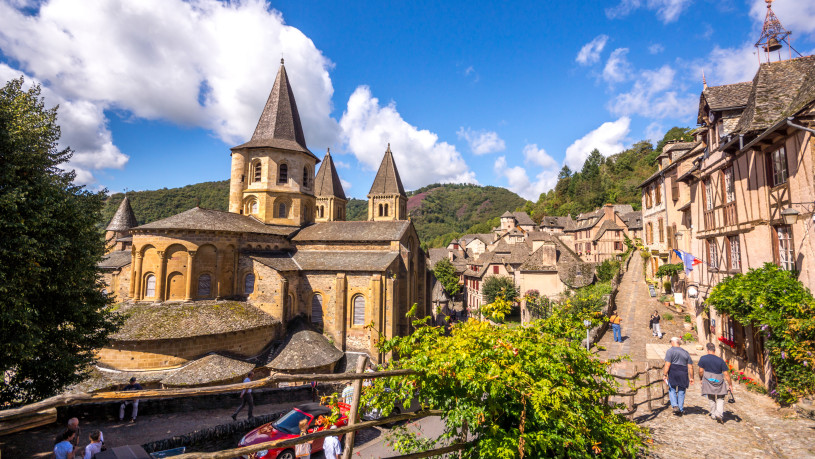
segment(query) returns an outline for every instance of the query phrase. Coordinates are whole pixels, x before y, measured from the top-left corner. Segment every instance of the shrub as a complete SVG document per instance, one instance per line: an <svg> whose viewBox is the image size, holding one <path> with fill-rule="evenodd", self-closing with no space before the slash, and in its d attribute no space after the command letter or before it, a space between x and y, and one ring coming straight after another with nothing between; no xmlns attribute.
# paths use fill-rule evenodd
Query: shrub
<svg viewBox="0 0 815 459"><path fill-rule="evenodd" d="M483 291L487 303L493 303L498 295L502 294L504 300L510 302L514 302L518 300L519 292L512 278L505 276L489 276L484 280Z"/></svg>
<svg viewBox="0 0 815 459"><path fill-rule="evenodd" d="M685 342L689 342L694 341L693 336L692 334L688 332L683 335L683 339Z"/></svg>
<svg viewBox="0 0 815 459"><path fill-rule="evenodd" d="M671 290L672 284L671 286L671 281L667 280L663 282L663 288L666 293L670 292Z"/></svg>
<svg viewBox="0 0 815 459"><path fill-rule="evenodd" d="M670 313L665 313L664 316L663 316L666 321L670 321L673 320L674 316Z"/></svg>
<svg viewBox="0 0 815 459"><path fill-rule="evenodd" d="M621 264L618 260L613 260L609 259L602 262L596 269L596 273L597 277L600 282L608 282L612 280L615 275L619 272Z"/></svg>
<svg viewBox="0 0 815 459"><path fill-rule="evenodd" d="M685 315L684 320L684 322L689 323L693 322L690 315Z"/></svg>

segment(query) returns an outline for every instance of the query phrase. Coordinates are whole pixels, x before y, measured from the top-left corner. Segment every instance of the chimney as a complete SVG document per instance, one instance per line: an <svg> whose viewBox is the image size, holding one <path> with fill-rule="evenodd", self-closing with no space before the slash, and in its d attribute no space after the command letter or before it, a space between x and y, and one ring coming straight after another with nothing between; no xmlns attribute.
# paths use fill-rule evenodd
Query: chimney
<svg viewBox="0 0 815 459"><path fill-rule="evenodd" d="M609 220L613 221L614 219L614 213L615 213L613 204L607 204L603 207L605 220Z"/></svg>
<svg viewBox="0 0 815 459"><path fill-rule="evenodd" d="M556 247L554 242L550 241L543 242L541 253L542 251L542 266L555 266L557 261L556 252Z"/></svg>

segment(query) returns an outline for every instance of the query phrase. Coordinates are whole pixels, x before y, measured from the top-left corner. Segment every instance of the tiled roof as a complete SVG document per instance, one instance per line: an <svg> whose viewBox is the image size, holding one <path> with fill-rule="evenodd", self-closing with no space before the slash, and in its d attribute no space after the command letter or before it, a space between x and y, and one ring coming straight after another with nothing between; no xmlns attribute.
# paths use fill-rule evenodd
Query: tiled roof
<svg viewBox="0 0 815 459"><path fill-rule="evenodd" d="M728 109L741 108L747 105L752 87L752 82L742 82L733 84L709 87L705 89L702 94L711 110L720 111Z"/></svg>
<svg viewBox="0 0 815 459"><path fill-rule="evenodd" d="M195 360L174 371L161 380L162 384L175 387L184 386L197 386L221 383L226 383L240 379L256 366L253 364L216 354L211 354Z"/></svg>
<svg viewBox="0 0 815 459"><path fill-rule="evenodd" d="M310 329L302 323L302 318L298 318L291 326L284 341L270 357L270 361L265 366L273 370L292 372L312 369L336 363L343 357L344 353L332 345L325 336Z"/></svg>
<svg viewBox="0 0 815 459"><path fill-rule="evenodd" d="M114 231L119 232L128 230L138 225L137 221L127 196L125 196L114 215L107 226L105 231Z"/></svg>
<svg viewBox="0 0 815 459"><path fill-rule="evenodd" d="M345 221L343 222L327 222L314 224L303 229L292 239L297 242L337 242L348 241L352 242L369 241L375 242L380 241L393 241L400 240L411 225L409 221L376 222L372 221Z"/></svg>
<svg viewBox="0 0 815 459"><path fill-rule="evenodd" d="M566 230L574 228L576 222L569 216L562 217L544 216L541 221L541 227L560 228Z"/></svg>
<svg viewBox="0 0 815 459"><path fill-rule="evenodd" d="M754 77L748 103L740 120L735 132L743 134L766 129L786 117L794 114L815 99L815 56L807 56L801 58L769 63L763 63Z"/></svg>
<svg viewBox="0 0 815 459"><path fill-rule="evenodd" d="M289 236L296 231L298 227L271 225L267 225L252 217L229 212L199 208L194 208L167 218L136 227L135 231L143 231L171 229L194 230L266 234L284 236Z"/></svg>
<svg viewBox="0 0 815 459"><path fill-rule="evenodd" d="M304 271L355 271L378 272L385 271L399 256L398 252L351 251L312 251L300 250L294 256L295 263Z"/></svg>
<svg viewBox="0 0 815 459"><path fill-rule="evenodd" d="M298 271L301 269L294 260L289 252L268 252L266 253L249 254L251 258L277 271L282 272Z"/></svg>
<svg viewBox="0 0 815 459"><path fill-rule="evenodd" d="M609 230L623 230L624 228L620 226L612 220L605 220L601 225L593 241L596 242L601 239L605 232Z"/></svg>
<svg viewBox="0 0 815 459"><path fill-rule="evenodd" d="M99 268L106 269L118 269L130 264L132 258L132 254L130 250L124 250L120 251L114 251L104 256L102 260L98 265Z"/></svg>
<svg viewBox="0 0 815 459"><path fill-rule="evenodd" d="M289 82L285 68L281 58L281 64L271 92L269 96L252 137L250 141L232 149L270 147L302 152L320 161L313 153L308 150L293 92Z"/></svg>
<svg viewBox="0 0 815 459"><path fill-rule="evenodd" d="M535 225L535 223L526 212L514 212L513 215L514 216L516 220L518 225Z"/></svg>
<svg viewBox="0 0 815 459"><path fill-rule="evenodd" d="M127 318L121 329L112 336L113 340L127 341L140 340L138 341L184 338L245 330L272 325L280 322L264 312L246 303L236 302L202 302L180 304L176 303L166 303L159 306L148 304L132 304L123 306L118 310Z"/></svg>
<svg viewBox="0 0 815 459"><path fill-rule="evenodd" d="M642 229L642 211L634 211L621 215L621 219L625 222L627 228L630 230Z"/></svg>
<svg viewBox="0 0 815 459"><path fill-rule="evenodd" d="M342 185L329 151L325 156L315 179L314 193L316 197L334 196L344 200L346 199Z"/></svg>
<svg viewBox="0 0 815 459"><path fill-rule="evenodd" d="M370 190L369 195L394 194L405 195L405 191L402 183L390 148L390 143L388 146L374 181Z"/></svg>
<svg viewBox="0 0 815 459"><path fill-rule="evenodd" d="M463 236L459 238L460 243L465 246L471 242L476 239L480 240L486 244L489 244L493 242L494 236L492 233L481 233L477 234L468 234Z"/></svg>

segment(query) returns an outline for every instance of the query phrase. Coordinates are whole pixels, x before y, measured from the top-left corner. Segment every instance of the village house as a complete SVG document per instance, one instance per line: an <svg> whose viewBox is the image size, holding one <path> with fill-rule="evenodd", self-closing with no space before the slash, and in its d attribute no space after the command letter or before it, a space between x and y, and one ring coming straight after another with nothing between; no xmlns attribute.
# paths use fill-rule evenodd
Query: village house
<svg viewBox="0 0 815 459"><path fill-rule="evenodd" d="M101 264L108 290L129 314L124 327L99 354L100 365L115 370L167 369L185 367L211 353L228 352L226 359L269 365L299 342L326 341L313 345L315 355L286 371L332 370L344 352L366 353L377 363L383 360L376 347L381 332L386 338L410 333L411 322L406 313L416 303L419 317L428 313L427 263L415 229L406 212L406 196L389 144L368 196L368 221L344 221L347 200L329 151L321 161L307 148L300 118L283 61L253 136L248 142L233 148L228 212L197 208L138 227L127 197L106 229L111 250ZM306 341L293 337L304 328L291 329L291 324L304 322L318 332ZM149 329L147 323L163 323Z"/></svg>
<svg viewBox="0 0 815 459"><path fill-rule="evenodd" d="M769 383L772 374L762 336L749 324L740 324L708 307L705 302L712 289L726 277L771 263L791 272L808 288L815 289L815 258L810 233L815 223L815 191L813 161L815 150L815 55L771 62L768 43L757 47L759 54L766 57L751 82L709 87L705 84L700 97L695 145L686 153L681 154L676 173L663 166L658 176L671 177L664 189L678 186L676 205L668 205L664 218L671 229L676 225L673 245L703 261L692 269L677 290L684 294L702 340L712 342L723 339L734 346L721 344L722 353L729 363L750 376ZM642 184L644 204L653 199L653 187L657 177ZM775 17L768 8L768 20Z"/></svg>
<svg viewBox="0 0 815 459"><path fill-rule="evenodd" d="M642 217L641 212L635 212L631 205L619 205L607 204L592 212L579 214L576 219L576 223L570 228L564 230L566 234L571 235L573 239L574 251L586 262L600 263L609 259L617 259L626 249L625 238L633 239L633 234L628 235L632 231L628 225L639 230L642 222L637 219Z"/></svg>

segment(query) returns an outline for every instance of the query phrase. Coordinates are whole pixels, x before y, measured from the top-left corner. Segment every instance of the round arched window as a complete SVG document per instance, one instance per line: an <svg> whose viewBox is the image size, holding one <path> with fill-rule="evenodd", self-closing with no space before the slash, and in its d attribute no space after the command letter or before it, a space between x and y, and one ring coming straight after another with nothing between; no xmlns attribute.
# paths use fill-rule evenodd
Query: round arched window
<svg viewBox="0 0 815 459"><path fill-rule="evenodd" d="M312 297L311 308L312 306L311 322L321 324L323 321L323 311L322 307L323 301L322 297L319 293L315 293Z"/></svg>
<svg viewBox="0 0 815 459"><path fill-rule="evenodd" d="M156 295L156 278L153 274L149 274L145 280L145 298L154 298Z"/></svg>
<svg viewBox="0 0 815 459"><path fill-rule="evenodd" d="M252 273L248 273L250 274L247 274L244 280L244 294L251 294L254 292L255 282L255 275Z"/></svg>
<svg viewBox="0 0 815 459"><path fill-rule="evenodd" d="M363 326L365 319L365 299L363 295L358 295L353 298L353 310L352 325L357 326Z"/></svg>

